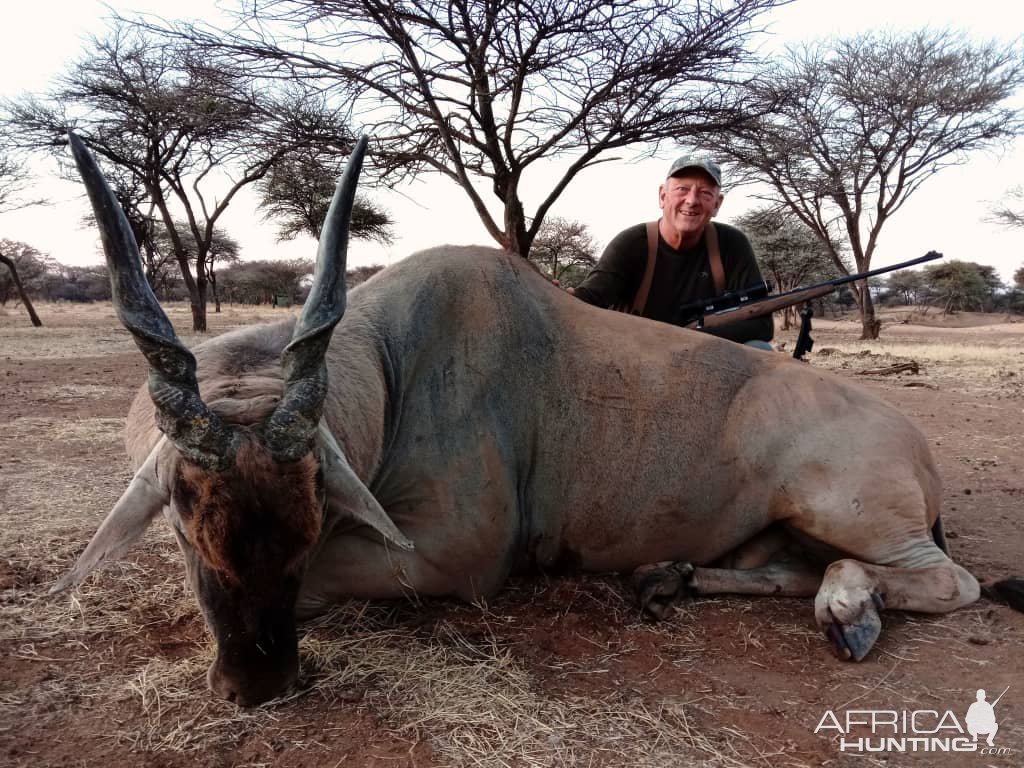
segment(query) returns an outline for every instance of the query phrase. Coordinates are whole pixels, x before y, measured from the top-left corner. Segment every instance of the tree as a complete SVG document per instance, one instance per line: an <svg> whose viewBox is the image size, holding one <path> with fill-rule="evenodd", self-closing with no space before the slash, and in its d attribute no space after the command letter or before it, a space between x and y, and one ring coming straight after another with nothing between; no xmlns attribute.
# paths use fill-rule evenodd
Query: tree
<svg viewBox="0 0 1024 768"><path fill-rule="evenodd" d="M280 223L278 237L280 241L291 240L303 233L318 240L333 195L336 183L344 168L344 160L335 153L327 153L314 147L309 147L284 157L272 167L267 175L258 185L261 198L259 206L264 212L267 219L278 219ZM353 238L375 241L386 245L393 242L392 228L393 222L387 213L362 196L357 196L353 209L350 234Z"/></svg>
<svg viewBox="0 0 1024 768"><path fill-rule="evenodd" d="M1020 266L1013 274L1013 284L1007 297L1007 302L1008 306L1011 311L1020 311L1024 310L1024 266Z"/></svg>
<svg viewBox="0 0 1024 768"><path fill-rule="evenodd" d="M1024 228L1024 187L1019 186L1009 190L1006 194L1007 201L992 206L991 221L1009 228Z"/></svg>
<svg viewBox="0 0 1024 768"><path fill-rule="evenodd" d="M761 118L720 133L704 143L738 164L746 180L766 182L768 191L754 191L756 197L794 212L830 251L837 270L848 272L840 258L840 242L848 248L858 271L868 271L884 224L926 180L945 167L965 162L969 150L994 146L1020 134L1024 120L1006 101L1024 81L1024 58L1016 47L973 43L953 31L921 31L909 34L874 33L791 48L749 90ZM861 317L863 338L876 338L880 329L866 285L854 284Z"/></svg>
<svg viewBox="0 0 1024 768"><path fill-rule="evenodd" d="M559 217L549 217L540 228L530 251L529 258L545 275L567 287L576 287L597 263L597 249L587 225Z"/></svg>
<svg viewBox="0 0 1024 768"><path fill-rule="evenodd" d="M0 154L0 210L4 210L9 205L11 200L20 189L23 183L23 173L22 169L5 155Z"/></svg>
<svg viewBox="0 0 1024 768"><path fill-rule="evenodd" d="M172 279L171 273L176 263L173 247L166 247L170 237L163 236L165 247L158 250L157 241L161 236L161 227L156 216L156 204L150 197L145 185L131 168L107 163L104 175L128 222L142 256L147 280L158 297ZM96 228L96 218L90 210L82 220L87 227ZM77 172L67 168L64 174L70 181L79 182ZM188 232L187 224L174 222L179 232Z"/></svg>
<svg viewBox="0 0 1024 768"><path fill-rule="evenodd" d="M886 288L892 294L899 296L903 304L912 306L918 303L926 295L927 287L924 279L924 275L920 270L905 269L893 272L888 275L886 281Z"/></svg>
<svg viewBox="0 0 1024 768"><path fill-rule="evenodd" d="M770 207L762 207L739 216L735 222L749 238L762 273L774 284L775 291L783 292L836 277L837 271L831 260L831 254L821 243L814 231L809 228L791 212ZM783 330L789 330L797 321L797 307L790 307L783 310Z"/></svg>
<svg viewBox="0 0 1024 768"><path fill-rule="evenodd" d="M17 294L28 314L33 326L40 327L42 323L32 304L29 293L31 287L43 277L52 263L50 258L42 254L32 246L22 242L3 239L0 242L0 261L7 269L0 271L0 305L5 306L13 291Z"/></svg>
<svg viewBox="0 0 1024 768"><path fill-rule="evenodd" d="M622 0L612 3L589 0L527 0L511 3L476 0L260 0L245 5L233 31L181 25L176 32L215 55L273 77L313 82L347 106L375 138L375 156L384 174L438 173L453 180L467 195L489 234L504 248L526 257L552 205L582 170L609 158L608 153L636 144L652 144L725 128L747 117L735 88L751 58L745 47L755 19L785 0L728 0L722 3L683 4L669 0ZM528 213L521 193L527 173L541 160L561 162L560 175ZM474 182L484 181L498 201L498 212L493 211Z"/></svg>
<svg viewBox="0 0 1024 768"><path fill-rule="evenodd" d="M973 263L980 277L985 288L985 297L980 310L988 312L994 311L999 294L1007 289L994 266Z"/></svg>
<svg viewBox="0 0 1024 768"><path fill-rule="evenodd" d="M240 262L230 266L222 272L221 279L224 295L228 301L255 304L277 304L279 297L293 304L301 300L303 291L302 287L305 278L313 273L313 260L308 257L290 260Z"/></svg>
<svg viewBox="0 0 1024 768"><path fill-rule="evenodd" d="M23 275L19 275L18 259L23 252L32 246L5 240L0 243L0 261L6 268L7 276L0 272L0 304L6 304L8 292L11 286L16 289L33 325L40 328L42 323L22 282ZM27 185L29 178L23 164L15 160L11 154L0 150L0 212L31 205L42 204L42 200L22 200L20 195Z"/></svg>
<svg viewBox="0 0 1024 768"><path fill-rule="evenodd" d="M28 184L29 176L23 164L17 161L9 154L0 151L0 212L23 206L30 203L25 203L18 198L20 194Z"/></svg>
<svg viewBox="0 0 1024 768"><path fill-rule="evenodd" d="M45 200L41 198L32 198L26 199L21 195L30 186L31 177L25 165L24 158L17 155L15 150L9 146L12 142L9 136L0 136L0 194L0 213L11 210L37 205L45 204Z"/></svg>
<svg viewBox="0 0 1024 768"><path fill-rule="evenodd" d="M346 271L346 284L348 288L352 288L364 282L385 268L384 265L376 264L352 268Z"/></svg>
<svg viewBox="0 0 1024 768"><path fill-rule="evenodd" d="M3 264L8 269L10 283L14 285L21 300L23 305L28 313L33 326L40 327L42 323L36 312L19 276L17 266L13 258L5 254L0 249L0 264ZM2 284L4 282L2 274L0 276L0 291L3 291ZM0 304L6 304L6 297L4 297Z"/></svg>
<svg viewBox="0 0 1024 768"><path fill-rule="evenodd" d="M46 275L43 292L49 300L80 302L110 301L111 297L111 288L109 274L106 264L81 267L77 266L58 265Z"/></svg>
<svg viewBox="0 0 1024 768"><path fill-rule="evenodd" d="M207 254L200 268L198 262L199 244L189 237L190 230L186 222L174 221L177 231L186 233L183 244L189 261L198 272L202 268L213 296L216 314L221 311L220 300L217 284L216 267L240 262L240 247L237 241L219 227L214 228L207 247ZM152 249L151 260L147 256L147 278L155 294L159 295L168 291L171 281L166 269L175 251L176 246L166 229L159 229L152 239Z"/></svg>
<svg viewBox="0 0 1024 768"><path fill-rule="evenodd" d="M213 233L204 267L208 281L212 289L215 306L215 313L221 313L221 302L217 286L216 267L240 262L240 247L237 241L226 233L215 229Z"/></svg>
<svg viewBox="0 0 1024 768"><path fill-rule="evenodd" d="M948 314L959 311L984 310L986 303L991 301L993 290L990 277L987 272L991 267L958 260L949 260L924 267L924 280L931 303L943 305L943 313Z"/></svg>
<svg viewBox="0 0 1024 768"><path fill-rule="evenodd" d="M180 40L161 40L121 23L104 39L93 39L90 53L71 68L45 100L29 98L11 106L11 124L26 147L66 155L64 133L70 125L105 163L125 169L144 189L172 243L174 255L189 294L195 330L205 331L209 259L217 222L241 188L262 179L282 156L310 144L330 145L340 150L351 146L351 138L335 114L324 111L316 98L296 90L271 89L257 84L245 67L225 61L209 62L195 48ZM188 228L180 230L174 219L174 207L180 208Z"/></svg>

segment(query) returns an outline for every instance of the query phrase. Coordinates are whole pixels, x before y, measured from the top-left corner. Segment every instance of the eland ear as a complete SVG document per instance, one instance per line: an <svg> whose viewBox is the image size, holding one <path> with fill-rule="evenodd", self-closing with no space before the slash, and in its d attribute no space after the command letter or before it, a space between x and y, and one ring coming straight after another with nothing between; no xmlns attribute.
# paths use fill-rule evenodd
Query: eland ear
<svg viewBox="0 0 1024 768"><path fill-rule="evenodd" d="M414 545L397 527L369 490L360 480L352 469L329 429L321 422L320 431L323 447L321 465L323 472L328 506L335 512L369 526L382 535L385 540L406 551L413 551Z"/></svg>
<svg viewBox="0 0 1024 768"><path fill-rule="evenodd" d="M158 477L158 463L168 443L167 438L162 437L133 478L125 491L99 527L72 569L51 588L50 595L78 585L102 562L121 558L144 533L155 516L170 502L170 488L168 479Z"/></svg>

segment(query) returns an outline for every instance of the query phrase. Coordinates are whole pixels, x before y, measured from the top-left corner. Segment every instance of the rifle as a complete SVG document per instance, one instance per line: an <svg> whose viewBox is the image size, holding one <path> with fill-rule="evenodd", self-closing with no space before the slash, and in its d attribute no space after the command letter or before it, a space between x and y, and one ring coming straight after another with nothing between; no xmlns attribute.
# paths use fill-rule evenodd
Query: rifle
<svg viewBox="0 0 1024 768"><path fill-rule="evenodd" d="M1010 686L1007 686L997 699L990 705L994 710L995 705L998 704L998 703L1008 690Z"/></svg>
<svg viewBox="0 0 1024 768"><path fill-rule="evenodd" d="M771 284L764 281L741 291L728 292L722 296L680 307L679 317L684 318L679 324L687 328L703 330L759 316L825 296L845 284L941 258L943 254L930 250L926 255L890 266L844 276L810 286L791 290L783 293L771 295ZM813 340L810 336L812 311L808 304L801 313L801 327L793 357L799 359L813 347Z"/></svg>

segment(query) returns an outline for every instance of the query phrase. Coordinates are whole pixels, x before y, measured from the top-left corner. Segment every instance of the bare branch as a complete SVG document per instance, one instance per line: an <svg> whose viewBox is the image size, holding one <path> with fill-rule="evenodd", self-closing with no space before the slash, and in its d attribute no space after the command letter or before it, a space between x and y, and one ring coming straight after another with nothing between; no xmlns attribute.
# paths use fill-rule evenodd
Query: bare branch
<svg viewBox="0 0 1024 768"><path fill-rule="evenodd" d="M452 178L462 187L492 237L504 247L526 256L547 212L571 180L609 151L635 144L653 144L726 128L747 118L738 86L754 71L746 43L760 14L786 0L734 0L683 4L666 0L624 0L614 3L580 0L501 3L484 0L257 0L238 13L236 30L228 33L195 25L149 26L200 46L208 60L221 59L270 79L314 84L361 121L377 141L378 170L395 184L413 173L436 172ZM565 170L529 216L521 196L522 179L535 163L558 161L568 157ZM495 214L473 182L486 179L501 211Z"/></svg>

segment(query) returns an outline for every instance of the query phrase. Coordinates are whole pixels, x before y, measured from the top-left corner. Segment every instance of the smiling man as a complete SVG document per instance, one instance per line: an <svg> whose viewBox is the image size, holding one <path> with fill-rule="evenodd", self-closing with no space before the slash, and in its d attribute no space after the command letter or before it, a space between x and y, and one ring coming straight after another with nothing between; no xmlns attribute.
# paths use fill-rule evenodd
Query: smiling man
<svg viewBox="0 0 1024 768"><path fill-rule="evenodd" d="M717 163L704 156L687 156L678 159L671 165L665 181L659 188L659 205L663 214L659 221L632 226L617 235L606 248L595 268L573 292L581 300L597 306L632 312L654 320L683 325L693 319L683 308L727 291L743 290L763 281L748 238L736 228L710 221L718 213L724 198L721 189L721 171ZM769 349L773 331L772 317L768 315L718 327L709 332L730 340Z"/></svg>

